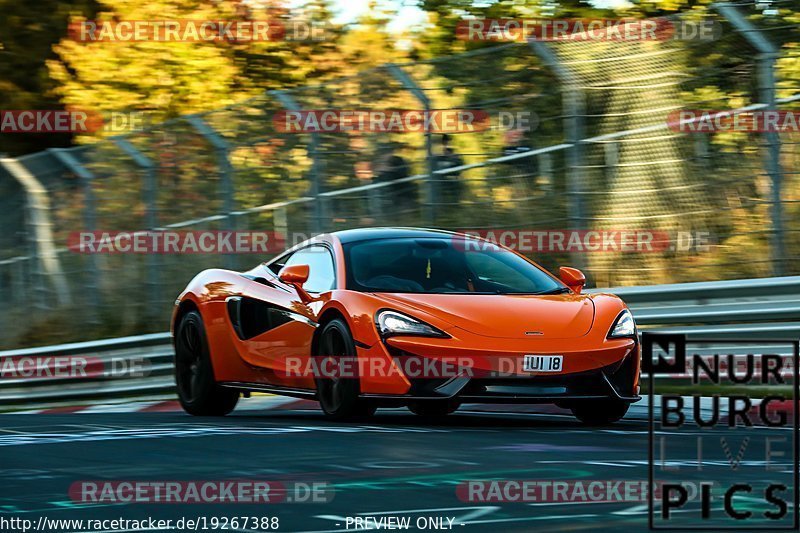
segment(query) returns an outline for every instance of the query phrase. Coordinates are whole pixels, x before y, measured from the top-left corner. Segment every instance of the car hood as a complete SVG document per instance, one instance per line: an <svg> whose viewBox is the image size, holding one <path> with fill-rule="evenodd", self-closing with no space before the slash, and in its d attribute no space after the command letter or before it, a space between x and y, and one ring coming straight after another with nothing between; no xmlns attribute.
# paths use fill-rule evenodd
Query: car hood
<svg viewBox="0 0 800 533"><path fill-rule="evenodd" d="M570 294L552 295L490 295L381 293L377 295L390 305L394 303L423 311L457 327L478 335L502 338L574 338L584 336L591 330L595 314L595 306L590 296Z"/></svg>

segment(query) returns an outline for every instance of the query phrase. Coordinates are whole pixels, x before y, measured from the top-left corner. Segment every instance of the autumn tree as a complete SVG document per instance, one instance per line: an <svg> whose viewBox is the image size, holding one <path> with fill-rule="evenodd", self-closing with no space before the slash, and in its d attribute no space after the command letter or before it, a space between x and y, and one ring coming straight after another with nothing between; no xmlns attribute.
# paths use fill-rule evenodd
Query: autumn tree
<svg viewBox="0 0 800 533"><path fill-rule="evenodd" d="M62 105L59 96L54 90L57 84L49 75L45 62L57 56L51 47L67 34L68 22L73 15L92 16L97 6L95 0L38 0L34 2L21 2L17 0L0 0L0 62L0 109L9 110L38 109L61 109ZM31 152L49 147L69 145L71 141L71 134L31 134L0 135L0 151L13 155Z"/></svg>

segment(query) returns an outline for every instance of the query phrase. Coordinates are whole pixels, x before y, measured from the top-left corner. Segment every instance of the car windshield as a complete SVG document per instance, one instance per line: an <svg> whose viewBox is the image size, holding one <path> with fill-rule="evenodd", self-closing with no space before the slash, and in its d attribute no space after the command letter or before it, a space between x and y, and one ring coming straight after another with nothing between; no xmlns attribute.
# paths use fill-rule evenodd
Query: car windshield
<svg viewBox="0 0 800 533"><path fill-rule="evenodd" d="M453 293L488 294L554 294L568 291L567 287L517 254L489 243L458 237L438 238L400 238L360 241L344 244L348 289L364 292L428 293L432 294Z"/></svg>

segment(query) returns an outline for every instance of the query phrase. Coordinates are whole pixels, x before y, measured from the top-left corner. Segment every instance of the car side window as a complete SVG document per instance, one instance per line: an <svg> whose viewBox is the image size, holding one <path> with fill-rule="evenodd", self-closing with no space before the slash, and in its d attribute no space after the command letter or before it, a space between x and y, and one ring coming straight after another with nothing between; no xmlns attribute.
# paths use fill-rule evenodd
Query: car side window
<svg viewBox="0 0 800 533"><path fill-rule="evenodd" d="M276 276L292 256L294 254L286 254L279 258L267 266L268 269L272 271Z"/></svg>
<svg viewBox="0 0 800 533"><path fill-rule="evenodd" d="M325 292L334 288L335 284L335 274L333 258L331 253L327 247L319 245L313 245L298 251L291 256L284 264L284 266L300 265L304 264L309 266L309 280L302 286L306 291L316 293Z"/></svg>

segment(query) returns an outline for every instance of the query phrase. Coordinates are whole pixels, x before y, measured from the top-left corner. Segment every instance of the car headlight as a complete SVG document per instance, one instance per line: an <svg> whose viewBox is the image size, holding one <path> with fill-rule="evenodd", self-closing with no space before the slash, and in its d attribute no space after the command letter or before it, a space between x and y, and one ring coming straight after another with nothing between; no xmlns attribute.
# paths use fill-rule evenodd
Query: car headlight
<svg viewBox="0 0 800 533"><path fill-rule="evenodd" d="M380 310L376 316L376 325L381 336L384 337L395 335L407 335L433 337L450 337L446 333L426 323L399 312L390 310Z"/></svg>
<svg viewBox="0 0 800 533"><path fill-rule="evenodd" d="M636 326L632 315L629 310L626 309L620 313L610 331L608 335L609 338L628 337L636 336Z"/></svg>

